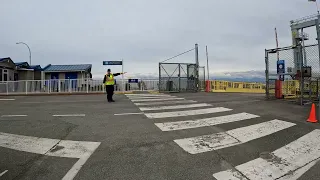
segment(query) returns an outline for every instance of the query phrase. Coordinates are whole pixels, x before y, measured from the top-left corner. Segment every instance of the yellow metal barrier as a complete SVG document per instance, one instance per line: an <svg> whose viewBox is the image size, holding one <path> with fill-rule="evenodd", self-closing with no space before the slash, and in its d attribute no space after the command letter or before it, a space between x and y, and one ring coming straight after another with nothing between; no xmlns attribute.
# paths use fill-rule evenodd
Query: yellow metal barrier
<svg viewBox="0 0 320 180"><path fill-rule="evenodd" d="M299 83L299 81L297 80L287 80L282 82L282 93L285 99L286 98L296 98L298 94L300 88Z"/></svg>
<svg viewBox="0 0 320 180"><path fill-rule="evenodd" d="M261 83L253 83L239 82L221 81L217 80L213 80L212 82L211 80L211 86L212 92L232 92L251 93L265 93L265 85Z"/></svg>
<svg viewBox="0 0 320 180"><path fill-rule="evenodd" d="M229 92L248 93L265 93L266 85L262 83L254 83L238 82L224 81L216 80L212 80L211 82L210 80L211 86L211 91L214 92ZM299 97L301 93L300 90L299 80L286 80L282 82L282 93L285 99L286 98L295 98ZM318 87L317 83L319 83L316 81L311 81L310 83L308 82L305 83L305 88L309 89L310 87L311 92L311 96L315 96L317 93L317 89L319 88L320 89L320 85ZM270 86L269 93L274 94L275 92L275 86L274 84L270 84Z"/></svg>

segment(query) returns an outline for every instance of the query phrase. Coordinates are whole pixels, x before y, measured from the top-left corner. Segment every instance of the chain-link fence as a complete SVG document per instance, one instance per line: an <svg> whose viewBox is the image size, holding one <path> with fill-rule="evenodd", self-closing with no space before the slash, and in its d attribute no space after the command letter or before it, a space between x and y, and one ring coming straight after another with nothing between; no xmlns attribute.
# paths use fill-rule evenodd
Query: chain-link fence
<svg viewBox="0 0 320 180"><path fill-rule="evenodd" d="M266 75L266 95L268 99L276 98L276 81L278 80L282 81L281 84L282 98L288 99L292 99L302 105L309 102L312 102L318 99L319 91L320 66L319 62L319 58L318 45L316 44L314 45L309 45L304 47L299 45L295 47L287 47L275 49L270 49L265 51ZM283 69L283 72L279 72L279 67Z"/></svg>
<svg viewBox="0 0 320 180"><path fill-rule="evenodd" d="M199 67L199 89L200 91L204 91L206 86L205 79L206 81L205 77L206 73L205 71L205 67L203 66L201 67Z"/></svg>
<svg viewBox="0 0 320 180"><path fill-rule="evenodd" d="M180 63L159 63L159 91L162 92L194 92L198 91L199 82L199 78L197 77L196 64Z"/></svg>

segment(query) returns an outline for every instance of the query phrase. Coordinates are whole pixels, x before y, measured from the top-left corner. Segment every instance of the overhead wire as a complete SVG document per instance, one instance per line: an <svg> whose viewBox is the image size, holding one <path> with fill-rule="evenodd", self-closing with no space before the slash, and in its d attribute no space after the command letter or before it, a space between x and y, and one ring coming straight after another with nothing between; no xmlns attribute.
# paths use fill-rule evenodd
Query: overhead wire
<svg viewBox="0 0 320 180"><path fill-rule="evenodd" d="M194 48L192 49L191 49L182 53L172 57L161 62L159 63L162 63L177 57L189 52L195 50L195 48Z"/></svg>

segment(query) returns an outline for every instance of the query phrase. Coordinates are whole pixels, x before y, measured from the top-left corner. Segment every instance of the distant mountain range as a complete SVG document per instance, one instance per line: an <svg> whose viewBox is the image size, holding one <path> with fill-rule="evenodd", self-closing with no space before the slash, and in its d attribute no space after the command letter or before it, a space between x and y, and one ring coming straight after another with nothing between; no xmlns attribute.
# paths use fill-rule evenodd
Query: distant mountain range
<svg viewBox="0 0 320 180"><path fill-rule="evenodd" d="M210 75L210 79L219 80L233 81L248 82L265 82L265 72L263 71L245 71L243 72L229 72L217 73L213 73L213 75Z"/></svg>
<svg viewBox="0 0 320 180"><path fill-rule="evenodd" d="M265 72L263 71L245 71L241 72L226 72L214 73L210 74L210 79L213 80L222 80L229 81L248 82L265 82ZM151 79L155 79L155 80L159 79L158 74L152 73L148 73L150 74L143 73L145 74L140 74L128 75L127 78L132 78ZM207 74L205 77L207 78Z"/></svg>

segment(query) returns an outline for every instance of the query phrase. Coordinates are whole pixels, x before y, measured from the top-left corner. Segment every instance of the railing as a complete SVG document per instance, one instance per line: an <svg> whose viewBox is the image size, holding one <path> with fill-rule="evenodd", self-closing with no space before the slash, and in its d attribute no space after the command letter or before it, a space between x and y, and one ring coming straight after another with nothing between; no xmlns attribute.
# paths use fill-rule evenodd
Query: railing
<svg viewBox="0 0 320 180"><path fill-rule="evenodd" d="M211 86L210 88L212 92L238 92L257 93L265 93L265 84L261 83L257 83L239 82L223 81L217 80L213 80L209 82Z"/></svg>
<svg viewBox="0 0 320 180"><path fill-rule="evenodd" d="M0 82L0 95L18 95L23 94L27 95L30 94L48 94L71 93L105 93L105 87L102 80L82 79L53 79L51 80L36 80L14 81ZM128 79L120 80L116 79L115 90L116 92L129 91L158 91L158 80L147 80L139 79L139 83L128 83Z"/></svg>

